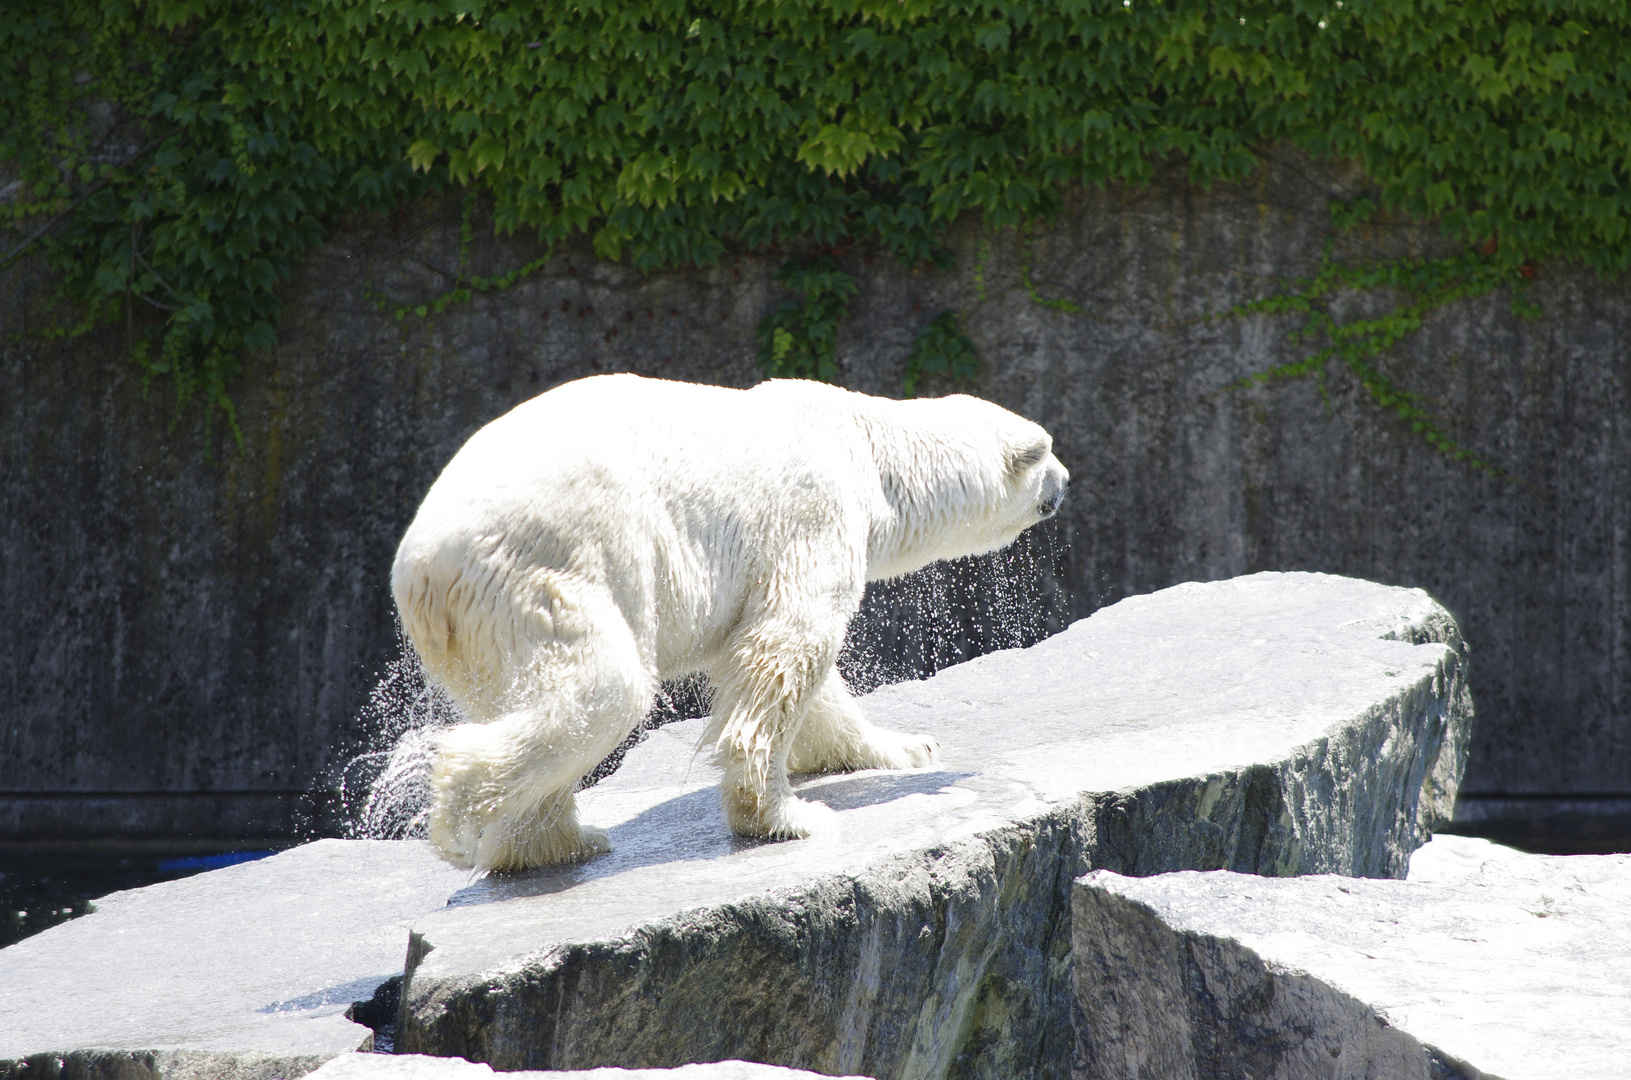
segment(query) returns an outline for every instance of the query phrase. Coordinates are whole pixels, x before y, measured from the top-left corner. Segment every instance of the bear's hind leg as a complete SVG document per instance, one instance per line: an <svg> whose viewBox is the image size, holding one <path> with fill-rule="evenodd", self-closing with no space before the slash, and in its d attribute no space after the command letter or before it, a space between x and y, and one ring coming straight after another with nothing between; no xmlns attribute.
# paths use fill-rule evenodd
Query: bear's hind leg
<svg viewBox="0 0 1631 1080"><path fill-rule="evenodd" d="M787 760L787 770L793 774L845 772L871 768L900 770L921 767L932 763L938 747L937 740L925 735L899 733L871 725L864 717L837 670L832 668L817 691L793 740Z"/></svg>
<svg viewBox="0 0 1631 1080"><path fill-rule="evenodd" d="M565 748L540 760L534 749L541 724L538 717L522 711L487 724L460 724L443 732L438 740L441 752L432 772L433 801L428 823L430 843L454 865L479 870L511 871L580 860L611 850L605 831L579 823L574 794L578 781L604 757L597 744Z"/></svg>
<svg viewBox="0 0 1631 1080"><path fill-rule="evenodd" d="M439 756L433 768L429 839L450 863L479 870L516 870L579 860L610 849L605 832L579 823L574 795L578 782L640 724L649 708L657 681L643 660L631 629L611 601L584 590L573 594L572 623L563 630L564 617L553 620L556 637L531 642L506 653L508 685L486 714L500 713L491 722L460 724L439 733Z"/></svg>

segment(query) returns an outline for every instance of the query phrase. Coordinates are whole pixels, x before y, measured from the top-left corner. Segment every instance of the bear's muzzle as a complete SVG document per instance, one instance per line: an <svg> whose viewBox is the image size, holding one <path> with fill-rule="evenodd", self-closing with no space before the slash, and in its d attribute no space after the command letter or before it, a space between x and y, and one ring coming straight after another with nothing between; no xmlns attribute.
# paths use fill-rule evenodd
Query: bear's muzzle
<svg viewBox="0 0 1631 1080"><path fill-rule="evenodd" d="M1049 481L1052 488L1051 493L1045 493L1039 507L1039 515L1042 520L1050 518L1056 514L1065 496L1066 484L1051 477Z"/></svg>

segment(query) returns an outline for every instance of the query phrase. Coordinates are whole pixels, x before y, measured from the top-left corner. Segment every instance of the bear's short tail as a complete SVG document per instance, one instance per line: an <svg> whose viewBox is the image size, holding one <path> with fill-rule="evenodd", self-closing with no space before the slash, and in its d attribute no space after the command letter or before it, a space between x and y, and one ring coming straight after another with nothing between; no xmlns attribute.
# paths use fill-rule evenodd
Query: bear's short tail
<svg viewBox="0 0 1631 1080"><path fill-rule="evenodd" d="M406 542L393 567L393 592L404 629L428 676L450 692L472 721L487 722L510 709L512 696L532 692L540 670L581 649L598 634L626 624L605 591L552 568L520 565L495 541L466 553L459 544L432 551L409 550Z"/></svg>
<svg viewBox="0 0 1631 1080"><path fill-rule="evenodd" d="M502 694L532 652L554 638L554 627L527 616L537 599L513 594L516 586L498 558L470 559L455 550L409 551L406 542L393 565L392 589L403 628L429 679L447 689L472 720L491 720L497 705L494 694Z"/></svg>
<svg viewBox="0 0 1631 1080"><path fill-rule="evenodd" d="M434 560L410 556L400 550L393 566L392 591L403 630L427 671L435 676L447 667L449 648L455 636L448 607L449 582L440 580L441 575L434 574Z"/></svg>

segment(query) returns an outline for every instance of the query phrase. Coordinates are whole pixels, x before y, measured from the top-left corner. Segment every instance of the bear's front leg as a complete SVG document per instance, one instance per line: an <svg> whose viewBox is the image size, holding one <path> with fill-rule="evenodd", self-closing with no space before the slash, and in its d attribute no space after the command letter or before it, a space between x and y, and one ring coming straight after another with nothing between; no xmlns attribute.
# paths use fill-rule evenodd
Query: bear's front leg
<svg viewBox="0 0 1631 1080"><path fill-rule="evenodd" d="M837 642L821 642L818 647L781 635L752 632L742 635L730 653L733 663L717 665L711 673L714 690L713 724L710 729L718 763L723 767L722 800L729 827L738 835L775 839L795 839L811 835L834 811L796 798L788 778L788 756L799 727L837 651Z"/></svg>
<svg viewBox="0 0 1631 1080"><path fill-rule="evenodd" d="M733 833L741 836L771 839L800 839L820 831L823 822L833 816L834 811L823 805L802 800L795 795L788 780L785 762L786 750L784 745L777 756L774 751L766 770L749 755L730 755L725 759L722 795L727 821Z"/></svg>

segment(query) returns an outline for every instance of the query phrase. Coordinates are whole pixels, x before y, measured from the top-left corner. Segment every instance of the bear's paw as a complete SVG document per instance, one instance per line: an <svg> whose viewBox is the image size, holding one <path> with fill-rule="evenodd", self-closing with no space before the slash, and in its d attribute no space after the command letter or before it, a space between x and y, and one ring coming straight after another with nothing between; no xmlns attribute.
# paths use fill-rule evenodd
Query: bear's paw
<svg viewBox="0 0 1631 1080"><path fill-rule="evenodd" d="M824 805L789 796L777 799L727 798L725 808L729 826L736 835L755 838L781 840L806 838L822 831L836 819L836 811Z"/></svg>

